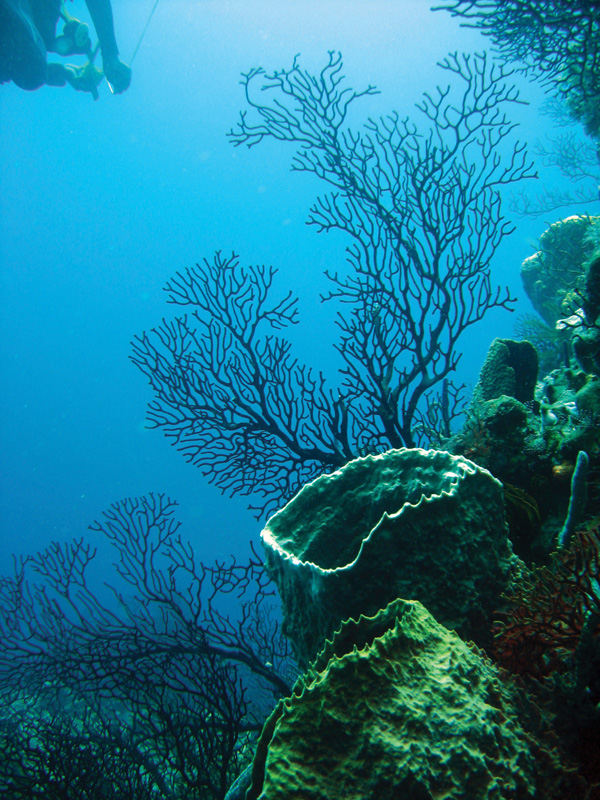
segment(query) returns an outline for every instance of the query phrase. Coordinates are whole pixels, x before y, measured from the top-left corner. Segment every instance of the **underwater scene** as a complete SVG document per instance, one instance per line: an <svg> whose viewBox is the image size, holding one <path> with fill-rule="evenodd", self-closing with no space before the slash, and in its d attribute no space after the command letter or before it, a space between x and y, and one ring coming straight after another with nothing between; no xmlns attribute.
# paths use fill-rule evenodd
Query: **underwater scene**
<svg viewBox="0 0 600 800"><path fill-rule="evenodd" d="M600 6L584 0L113 0L0 0L0 375L0 460L0 799L23 800L600 800Z"/></svg>

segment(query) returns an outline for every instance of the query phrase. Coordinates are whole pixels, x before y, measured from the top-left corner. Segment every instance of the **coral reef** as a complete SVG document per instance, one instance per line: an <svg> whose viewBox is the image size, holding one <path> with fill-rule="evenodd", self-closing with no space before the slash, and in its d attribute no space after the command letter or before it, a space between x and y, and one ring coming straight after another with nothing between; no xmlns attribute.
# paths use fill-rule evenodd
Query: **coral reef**
<svg viewBox="0 0 600 800"><path fill-rule="evenodd" d="M284 632L291 638L297 659L305 665L344 619L362 614L372 614L397 597L421 600L439 621L482 643L487 640L491 615L498 605L500 595L519 564L508 541L501 484L485 471L465 459L440 451L401 449L352 461L334 473L320 477L303 488L283 509L271 517L261 535L265 547L267 568L279 589L284 610Z"/></svg>
<svg viewBox="0 0 600 800"><path fill-rule="evenodd" d="M446 446L452 452L461 454L487 469L506 486L518 489L517 493L505 492L507 502L510 527L510 537L516 553L527 562L546 560L566 519L571 495L571 479L579 452L584 451L589 455L591 463L597 466L600 456L600 428L597 423L600 413L600 382L596 376L588 375L578 368L562 368L553 371L536 384L534 400L523 404L509 394L483 400L483 392L477 387L464 427L448 441ZM521 514L515 504L526 497L530 506L536 509L534 516Z"/></svg>
<svg viewBox="0 0 600 800"><path fill-rule="evenodd" d="M534 175L524 146L509 141L513 126L504 110L520 100L507 68L482 55L450 55L440 65L454 85L425 94L418 106L421 128L393 113L352 132L346 122L354 101L376 90L354 91L343 84L341 56L334 53L316 76L298 66L268 74L258 67L242 76L247 106L230 137L235 145L281 140L297 147L292 168L317 176L328 188L310 210L309 225L348 236L347 271L327 273L330 289L322 299L336 303L340 371L333 381L298 361L281 330L297 323L297 303L292 291L273 297L276 269L241 266L237 257L220 255L175 275L166 286L170 302L187 312L134 339L133 361L148 377L155 395L148 418L224 491L259 496L258 516L287 500L261 531L266 560L206 566L177 532L172 502L162 494L123 500L90 527L118 551L109 601L94 590L89 570L96 551L80 539L16 561L15 575L0 579L0 751L0 793L12 798L53 797L77 772L89 797L326 800L431 800L435 798L576 800L600 775L583 743L600 739L600 541L597 530L579 528L600 506L596 485L600 451L600 217L573 216L552 225L522 269L523 284L553 338L554 369L541 376L534 343L497 338L490 347L462 430L450 438L451 424L460 410L461 387L452 384L461 336L492 309L512 307L510 291L492 285L489 263L510 226L502 214L500 188ZM542 45L545 33L521 20L479 13L501 7L490 0L446 0L450 11L474 20L501 45L504 34ZM560 65L561 80L588 90L594 74L576 55L577 40ZM285 631L304 674L291 689L296 670L270 599L272 578L280 591ZM597 132L587 97L578 95L571 106ZM487 647L518 680L493 663L478 647ZM446 450L424 450L414 445L434 441ZM546 329L529 322L540 341ZM248 756L262 727L253 761Z"/></svg>
<svg viewBox="0 0 600 800"><path fill-rule="evenodd" d="M342 797L346 800L378 800L383 797L416 800L439 797L475 800L504 800L509 797L565 800L583 797L584 784L561 754L556 737L524 690L520 688L477 650L437 623L420 603L398 600L372 618L346 622L296 686L292 697L281 701L263 730L253 768L253 785L246 795L249 800L328 800Z"/></svg>
<svg viewBox="0 0 600 800"><path fill-rule="evenodd" d="M560 341L562 351L561 364L537 379L532 343L497 339L491 346L481 372L463 429L445 444L450 451L464 455L487 469L505 484L511 540L517 554L528 562L544 562L555 545L557 534L567 522L572 500L571 479L581 452L587 453L592 474L600 465L600 260L597 250L600 234L600 217L574 216L555 223L542 235L538 252L523 263L521 272L524 285L534 306L545 321L538 326L528 323L537 338L544 336L540 325L547 325L555 348ZM588 515L599 512L597 496L588 507ZM555 350L546 352L549 362L557 364ZM523 353L530 353L521 365ZM582 501L581 515L587 504Z"/></svg>

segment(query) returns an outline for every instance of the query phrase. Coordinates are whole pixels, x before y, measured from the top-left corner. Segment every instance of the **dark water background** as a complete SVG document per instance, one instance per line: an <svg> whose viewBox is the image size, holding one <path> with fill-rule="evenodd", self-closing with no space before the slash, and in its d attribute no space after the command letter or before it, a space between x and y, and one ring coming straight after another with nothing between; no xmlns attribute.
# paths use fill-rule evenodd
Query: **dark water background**
<svg viewBox="0 0 600 800"><path fill-rule="evenodd" d="M219 249L239 252L242 262L274 264L280 268L280 287L293 287L301 297L301 323L294 333L299 355L329 372L335 368L330 312L318 302L323 270L344 264L344 238L320 235L304 224L309 206L322 188L316 179L289 171L293 149L270 141L252 150L234 149L224 138L244 103L238 75L259 64L269 70L290 66L294 55L300 52L303 66L318 70L330 49L342 50L349 83L358 89L374 83L383 92L358 103L354 121L393 110L410 114L421 93L446 80L435 62L451 50L481 50L485 44L476 32L462 29L447 13L432 13L424 0L336 1L161 0L133 65L133 81L127 93L113 97L104 82L98 102L67 87L26 93L9 84L0 87L0 157L1 405L0 572L10 568L10 553L27 553L82 534L111 502L150 491L162 491L179 500L184 532L204 559L245 552L250 539L257 539L260 526L246 510L247 500L223 497L155 431L145 430L145 407L151 396L144 378L128 360L131 336L158 324L168 309L162 287L171 275ZM558 213L519 221L516 233L504 243L494 262L493 277L521 297L516 314L494 313L464 338L461 380L474 381L492 337L510 335L517 315L530 309L519 280L519 267L548 223L562 216ZM115 23L122 59L129 62L154 0L114 0ZM529 107L517 110L523 125L518 135L531 141L544 136L551 123L538 113L541 89L521 81ZM68 9L85 20L85 5L77 0Z"/></svg>

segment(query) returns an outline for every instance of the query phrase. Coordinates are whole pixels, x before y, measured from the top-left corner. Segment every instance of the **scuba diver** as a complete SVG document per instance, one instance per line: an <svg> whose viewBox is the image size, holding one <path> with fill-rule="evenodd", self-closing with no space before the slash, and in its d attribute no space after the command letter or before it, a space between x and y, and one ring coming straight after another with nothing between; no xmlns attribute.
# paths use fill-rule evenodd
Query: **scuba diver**
<svg viewBox="0 0 600 800"><path fill-rule="evenodd" d="M61 5L61 0L0 0L0 83L11 81L24 90L34 90L43 85L62 86L68 83L78 90L91 92L95 99L99 98L97 86L105 76L113 93L121 93L129 87L132 69L119 59L110 0L85 0L98 37L98 44L93 51L88 26L71 16ZM47 61L47 55L50 51L64 57L77 54L88 55L88 62L83 67ZM99 46L101 50L103 70L99 70L93 63ZM59 17L64 21L62 33L56 37L56 27Z"/></svg>

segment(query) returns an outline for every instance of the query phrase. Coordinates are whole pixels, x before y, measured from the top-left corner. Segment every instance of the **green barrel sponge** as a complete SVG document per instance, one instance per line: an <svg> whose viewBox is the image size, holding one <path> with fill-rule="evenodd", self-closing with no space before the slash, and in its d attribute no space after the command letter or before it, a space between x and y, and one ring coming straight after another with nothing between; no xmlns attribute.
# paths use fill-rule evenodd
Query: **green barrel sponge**
<svg viewBox="0 0 600 800"><path fill-rule="evenodd" d="M520 563L513 553L507 533L502 486L489 472L464 458L442 451L414 449L391 450L383 454L354 460L336 472L321 476L304 487L285 507L270 519L262 533L268 570L279 588L284 612L284 632L290 637L299 663L306 665L343 620L363 614L372 615L398 597L421 600L440 622L481 643L489 629L489 620L511 575Z"/></svg>
<svg viewBox="0 0 600 800"><path fill-rule="evenodd" d="M479 651L436 622L419 602L398 600L383 612L385 618L360 619L348 633L346 624L296 686L292 697L282 701L265 726L253 767L253 784L246 797L252 800L381 800L388 797L404 800L504 800L508 798L556 800L583 796L579 781L564 763L553 736L524 690Z"/></svg>

